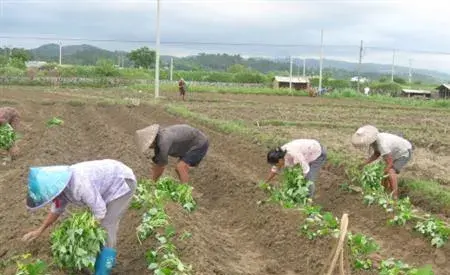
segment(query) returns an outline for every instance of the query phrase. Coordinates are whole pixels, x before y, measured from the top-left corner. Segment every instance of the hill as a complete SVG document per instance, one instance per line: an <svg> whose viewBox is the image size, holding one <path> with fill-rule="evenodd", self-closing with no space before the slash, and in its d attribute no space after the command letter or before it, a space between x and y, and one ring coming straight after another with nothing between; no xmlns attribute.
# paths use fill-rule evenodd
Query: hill
<svg viewBox="0 0 450 275"><path fill-rule="evenodd" d="M179 57L173 57L177 69L184 70L214 70L223 71L234 64L241 64L260 72L265 73L273 72L277 73L289 71L289 60L285 58L277 59L251 58L244 58L240 55L218 54L209 54L201 53L195 56ZM126 52L122 51L110 51L90 45L82 44L84 45L77 45L63 46L62 51L64 64L84 65L95 65L99 59L108 59L118 64L119 60L124 59L123 66L131 66L131 62L126 57ZM324 59L324 73L338 79L348 79L356 74L358 63ZM51 62L58 62L59 58L59 44L46 44L34 49L29 50L35 60ZM414 81L420 81L424 83L440 83L444 81L450 80L450 75L442 72L422 69L413 69L413 75ZM361 68L362 75L371 79L377 79L381 77L390 77L391 65L384 64L364 63ZM306 59L307 74L318 74L319 68L319 60L315 59ZM407 78L409 73L409 68L399 66L395 68L395 73L397 77ZM171 56L161 56L162 63L168 65L170 61ZM303 70L295 64L294 69L295 75Z"/></svg>

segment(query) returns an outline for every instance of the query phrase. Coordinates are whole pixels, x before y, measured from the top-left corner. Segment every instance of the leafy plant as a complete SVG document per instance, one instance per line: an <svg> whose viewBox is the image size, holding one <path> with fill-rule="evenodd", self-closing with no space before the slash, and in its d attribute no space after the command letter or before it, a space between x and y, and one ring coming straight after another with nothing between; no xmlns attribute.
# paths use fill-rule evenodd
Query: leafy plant
<svg viewBox="0 0 450 275"><path fill-rule="evenodd" d="M424 221L420 221L415 225L414 229L427 237L431 238L431 244L438 248L442 247L448 239L450 234L450 228L446 226L442 220L432 217L428 216L428 218Z"/></svg>
<svg viewBox="0 0 450 275"><path fill-rule="evenodd" d="M64 122L63 120L57 117L53 117L53 118L47 121L47 123L46 123L48 127L58 126L63 124Z"/></svg>
<svg viewBox="0 0 450 275"><path fill-rule="evenodd" d="M158 192L158 196L163 194L169 197L174 201L179 202L183 207L185 209L190 212L194 210L196 206L196 203L192 196L193 187L186 184L180 184L172 178L164 177L157 181L156 188Z"/></svg>
<svg viewBox="0 0 450 275"><path fill-rule="evenodd" d="M309 187L312 183L304 178L302 170L298 167L289 167L284 169L282 181L281 186L278 188L270 185L270 184L262 182L259 183L259 187L269 193L270 195L269 201L280 202L287 208L291 208L298 205L305 205L311 202L308 196L309 194Z"/></svg>
<svg viewBox="0 0 450 275"><path fill-rule="evenodd" d="M56 264L60 267L66 268L72 270L79 270L86 268L93 270L96 256L105 242L107 236L105 230L99 226L97 222L91 213L86 211L74 214L69 218L62 222L53 232L51 236L51 246L52 254Z"/></svg>
<svg viewBox="0 0 450 275"><path fill-rule="evenodd" d="M379 250L379 246L372 238L362 234L361 233L353 234L349 232L347 235L348 239L348 244L350 248L351 254L353 261L353 267L356 269L362 269L367 270L372 267L372 261L367 257L371 254Z"/></svg>
<svg viewBox="0 0 450 275"><path fill-rule="evenodd" d="M31 254L27 253L27 254L20 255L23 260L28 260L28 262L26 263L19 261L16 262L17 266L16 274L14 275L50 275L47 271L48 267L46 263L38 258L36 261L32 262L29 261Z"/></svg>
<svg viewBox="0 0 450 275"><path fill-rule="evenodd" d="M142 241L146 239L153 234L154 234L156 229L165 226L169 225L169 217L165 212L162 206L154 207L143 214L142 222L137 228L137 235L139 240Z"/></svg>
<svg viewBox="0 0 450 275"><path fill-rule="evenodd" d="M393 219L392 219L388 222L391 224L401 225L405 225L408 220L411 220L412 216L412 206L409 197L407 197L402 199L398 200L395 210L396 214Z"/></svg>
<svg viewBox="0 0 450 275"><path fill-rule="evenodd" d="M155 249L147 251L146 256L147 263L148 265L148 269L153 270L155 275L190 275L193 267L184 264L178 257L176 254L176 247L164 236L158 235L157 239L160 245Z"/></svg>
<svg viewBox="0 0 450 275"><path fill-rule="evenodd" d="M132 201L131 207L138 209L144 207L152 207L156 204L162 204L163 200L170 199L181 204L185 210L192 212L196 207L196 202L192 196L192 192L193 188L187 184L180 184L172 178L168 177L163 177L155 183L149 180L139 180L133 202Z"/></svg>
<svg viewBox="0 0 450 275"><path fill-rule="evenodd" d="M419 268L413 268L399 260L391 259L386 260L382 261L379 272L379 275L434 275L434 274L430 265L427 265L423 267Z"/></svg>
<svg viewBox="0 0 450 275"><path fill-rule="evenodd" d="M7 150L11 148L16 140L16 134L14 130L10 124L7 123L0 126L0 148L3 149Z"/></svg>
<svg viewBox="0 0 450 275"><path fill-rule="evenodd" d="M363 172L360 174L359 181L364 190L369 191L381 191L385 188L381 185L381 183L385 176L384 175L384 164L380 162L378 162L378 163L370 165L365 166Z"/></svg>
<svg viewBox="0 0 450 275"><path fill-rule="evenodd" d="M331 235L334 237L338 237L340 231L339 228L339 223L337 218L333 216L332 212L326 212L322 213L320 206L306 206L303 212L308 216L305 221L301 227L301 233L307 235L307 238L311 240L321 236Z"/></svg>

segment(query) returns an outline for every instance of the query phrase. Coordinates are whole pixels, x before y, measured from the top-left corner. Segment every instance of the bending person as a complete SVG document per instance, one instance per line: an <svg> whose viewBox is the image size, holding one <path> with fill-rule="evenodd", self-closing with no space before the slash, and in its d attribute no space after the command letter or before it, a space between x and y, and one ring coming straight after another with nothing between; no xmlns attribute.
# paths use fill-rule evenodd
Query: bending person
<svg viewBox="0 0 450 275"><path fill-rule="evenodd" d="M296 165L300 165L306 180L313 182L309 187L309 197L312 198L315 193L315 184L321 168L326 161L327 157L327 151L320 143L320 142L314 139L296 139L278 148L270 150L267 155L267 162L273 166L265 182L269 182L285 167L292 167Z"/></svg>
<svg viewBox="0 0 450 275"><path fill-rule="evenodd" d="M107 232L107 239L106 246L102 248L95 261L95 275L109 275L116 262L116 251L117 233L121 218L128 208L136 187L136 179L132 170L121 162L109 159L82 162L68 166L31 167L28 180L28 188L27 207L31 209L38 209L51 202L52 206L49 214L40 227L24 235L22 241L31 241L39 237L49 226L53 224L64 211L69 202L82 206L88 206L97 220Z"/></svg>
<svg viewBox="0 0 450 275"><path fill-rule="evenodd" d="M187 183L189 180L189 168L198 166L207 153L209 145L208 137L199 130L186 124L178 124L162 128L157 123L135 132L135 142L138 148L139 152L150 157L150 149L154 149L154 156L151 158L153 162L152 171L152 180L157 181L163 173L168 163L168 156L175 157L179 159L176 165L176 170L179 178L182 183Z"/></svg>

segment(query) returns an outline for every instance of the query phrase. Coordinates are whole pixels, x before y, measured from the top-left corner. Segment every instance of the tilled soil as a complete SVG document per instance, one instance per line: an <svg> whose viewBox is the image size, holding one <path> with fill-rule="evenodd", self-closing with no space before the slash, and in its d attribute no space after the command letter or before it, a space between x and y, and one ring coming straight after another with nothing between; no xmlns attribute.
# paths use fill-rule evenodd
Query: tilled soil
<svg viewBox="0 0 450 275"><path fill-rule="evenodd" d="M31 93L4 89L2 93L2 105L15 106L22 114L22 130L23 138L19 143L21 153L16 161L0 166L0 261L19 253L30 252L36 257L50 261L49 231L31 244L25 244L19 239L29 230L39 225L47 213L43 210L29 214L25 208L26 182L29 165L69 164L87 160L110 158L118 159L131 167L139 178L148 176L149 164L148 160L137 155L132 139L135 130L153 123L168 125L176 123L189 123L202 129L210 138L210 148L207 156L198 168L192 169L191 174L199 209L189 215L174 205L169 205L168 210L177 232L188 232L192 234L191 238L176 242L182 260L193 265L196 274L247 274L251 275L270 274L318 274L323 267L334 244L335 239L323 238L311 242L297 233L303 218L296 210L286 210L277 205L269 204L258 205L257 201L264 199L265 195L255 184L265 176L269 167L265 162L265 149L231 135L225 135L199 125L168 115L162 108L148 105L129 107L122 105L96 104L93 99L74 101L72 97L48 93ZM450 264L445 259L449 256L448 248L437 250L421 237L404 228L392 228L386 225L387 215L375 207L368 208L363 205L359 195L339 191L339 184L345 180L334 171L324 169L318 182L318 203L339 217L344 213L349 213L351 231L364 233L374 237L383 248L381 254L383 258L394 257L415 265L432 263L436 274L450 274ZM151 242L140 245L137 240L135 231L140 221L141 212L129 209L121 223L118 244L118 264L113 274L151 274L147 271L144 255ZM64 125L48 129L44 123L53 116L60 116L64 121ZM5 274L14 274L10 267L1 272ZM173 165L166 172L174 176ZM51 274L64 274L55 269Z"/></svg>

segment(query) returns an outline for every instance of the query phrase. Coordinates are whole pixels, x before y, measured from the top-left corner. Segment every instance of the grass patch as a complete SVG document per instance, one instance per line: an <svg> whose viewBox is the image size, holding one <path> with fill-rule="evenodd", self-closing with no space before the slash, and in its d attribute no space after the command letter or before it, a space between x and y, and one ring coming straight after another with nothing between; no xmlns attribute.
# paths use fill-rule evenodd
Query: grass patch
<svg viewBox="0 0 450 275"><path fill-rule="evenodd" d="M0 105L18 105L18 102L10 100L0 100Z"/></svg>
<svg viewBox="0 0 450 275"><path fill-rule="evenodd" d="M426 207L434 212L441 212L450 213L450 190L437 182L419 179L402 179L398 184L406 191L413 201L420 203L422 205L426 204Z"/></svg>
<svg viewBox="0 0 450 275"><path fill-rule="evenodd" d="M429 100L400 97L394 97L387 95L377 94L373 94L366 97L363 93L359 93L355 90L351 89L343 89L341 90L336 90L331 93L324 94L324 97L329 98L333 98L337 99L342 98L351 98L361 100L397 105L413 107L434 108L450 108L450 100L440 99L427 99Z"/></svg>
<svg viewBox="0 0 450 275"><path fill-rule="evenodd" d="M290 94L290 90L285 88L279 89L275 89L268 87L248 87L236 85L234 86L226 86L204 85L189 85L187 90L187 94L192 93L208 93L231 94L242 94L265 95L275 95L298 96L309 96L305 91L292 90ZM161 84L160 89L165 93L178 93L178 88L176 84ZM149 91L154 92L154 85L137 84L135 85L131 85L129 89L136 90Z"/></svg>
<svg viewBox="0 0 450 275"><path fill-rule="evenodd" d="M272 148L290 141L286 138L265 134L247 127L240 121L229 121L210 118L206 115L193 112L184 106L170 104L165 108L169 113L191 119L205 125L227 134L237 134L257 144ZM444 209L446 213L450 213L450 190L439 184L438 182L414 179L402 179L403 186L406 186L406 191L414 203L422 206L430 211L436 212L440 212ZM356 172L356 168L359 163L357 159L349 157L345 152L335 151L328 151L328 158L327 162L337 167L345 167L344 174L352 181Z"/></svg>
<svg viewBox="0 0 450 275"><path fill-rule="evenodd" d="M76 100L71 100L66 103L71 106L76 107L84 106L86 103L82 101Z"/></svg>

